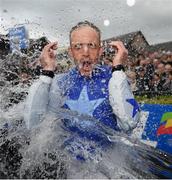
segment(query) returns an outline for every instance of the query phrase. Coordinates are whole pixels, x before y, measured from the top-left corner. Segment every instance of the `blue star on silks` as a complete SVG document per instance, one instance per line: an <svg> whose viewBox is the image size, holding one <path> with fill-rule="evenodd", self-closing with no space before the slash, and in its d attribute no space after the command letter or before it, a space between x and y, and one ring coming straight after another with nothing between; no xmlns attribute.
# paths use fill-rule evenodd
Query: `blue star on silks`
<svg viewBox="0 0 172 180"><path fill-rule="evenodd" d="M127 99L125 100L133 106L133 109L132 118L135 117L135 116L139 110L139 106L136 100L134 99Z"/></svg>
<svg viewBox="0 0 172 180"><path fill-rule="evenodd" d="M66 103L65 103L72 111L76 111L80 113L81 114L86 114L92 116L93 116L93 113L96 108L97 107L103 102L105 98L101 98L93 100L89 100L88 94L87 91L87 86L84 86L82 90L78 99L79 100L66 100Z"/></svg>

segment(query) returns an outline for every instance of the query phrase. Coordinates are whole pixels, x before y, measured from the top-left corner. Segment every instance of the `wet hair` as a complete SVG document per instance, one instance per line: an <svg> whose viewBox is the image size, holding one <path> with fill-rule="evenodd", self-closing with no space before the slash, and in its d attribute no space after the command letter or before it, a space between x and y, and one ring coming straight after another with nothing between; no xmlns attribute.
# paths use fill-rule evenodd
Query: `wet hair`
<svg viewBox="0 0 172 180"><path fill-rule="evenodd" d="M97 26L90 22L85 20L86 21L79 22L78 24L71 28L69 36L69 40L71 41L71 36L72 32L81 27L89 27L93 29L98 33L99 39L100 41L101 39L101 32L99 28Z"/></svg>

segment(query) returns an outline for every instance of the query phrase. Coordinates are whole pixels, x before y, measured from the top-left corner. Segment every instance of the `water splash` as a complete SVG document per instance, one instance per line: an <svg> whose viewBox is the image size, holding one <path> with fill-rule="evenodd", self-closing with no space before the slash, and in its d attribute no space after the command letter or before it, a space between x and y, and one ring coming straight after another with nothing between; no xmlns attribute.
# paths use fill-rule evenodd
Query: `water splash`
<svg viewBox="0 0 172 180"><path fill-rule="evenodd" d="M0 177L3 178L58 178L102 178L106 179L115 178L156 178L157 169L167 170L171 163L172 164L170 155L158 151L151 147L140 142L140 140L136 138L139 129L143 128L141 123L134 135L130 137L124 134L115 132L111 129L102 125L101 123L90 117L85 115L81 115L66 109L59 109L57 113L52 115L46 115L41 123L30 131L27 130L23 119L24 99L28 92L28 88L33 81L35 77L31 75L27 81L21 81L21 77L20 75L22 63L22 59L26 58L27 64L34 62L37 54L33 54L29 57L19 53L13 53L1 60L0 67L1 71L0 82L1 87L0 92L1 103L0 106L0 147ZM93 137L101 137L100 144L91 139ZM71 133L67 127L75 127L78 131ZM79 154L86 158L83 160L77 160L75 156ZM101 146L101 141L108 142L108 148ZM83 137L80 136L78 132L85 133ZM70 143L72 138L74 143Z"/></svg>

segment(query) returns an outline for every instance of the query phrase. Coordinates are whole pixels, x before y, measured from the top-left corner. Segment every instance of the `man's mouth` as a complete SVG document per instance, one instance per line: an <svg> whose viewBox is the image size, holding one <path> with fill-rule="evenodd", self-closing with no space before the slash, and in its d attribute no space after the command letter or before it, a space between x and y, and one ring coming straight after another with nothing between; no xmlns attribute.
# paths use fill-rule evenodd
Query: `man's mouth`
<svg viewBox="0 0 172 180"><path fill-rule="evenodd" d="M82 63L83 67L87 67L91 65L92 65L91 61L85 61Z"/></svg>
<svg viewBox="0 0 172 180"><path fill-rule="evenodd" d="M93 64L92 61L88 60L84 60L80 62L79 65L80 70L81 68L84 69L91 68Z"/></svg>
<svg viewBox="0 0 172 180"><path fill-rule="evenodd" d="M80 63L78 65L79 70L82 75L86 76L90 76L94 68L94 63L90 60L84 60L80 61Z"/></svg>

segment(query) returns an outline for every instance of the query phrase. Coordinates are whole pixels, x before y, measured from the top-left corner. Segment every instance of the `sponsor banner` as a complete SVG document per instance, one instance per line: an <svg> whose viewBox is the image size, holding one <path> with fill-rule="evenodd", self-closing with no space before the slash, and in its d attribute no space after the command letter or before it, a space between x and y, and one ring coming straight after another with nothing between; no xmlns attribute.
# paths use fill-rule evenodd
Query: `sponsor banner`
<svg viewBox="0 0 172 180"><path fill-rule="evenodd" d="M157 148L172 154L172 105L167 105L149 104L145 104L140 108L144 111L150 112L149 113L148 118L147 118L144 130L142 134L142 138L143 140L152 141L157 141Z"/></svg>
<svg viewBox="0 0 172 180"><path fill-rule="evenodd" d="M15 49L26 49L28 47L27 40L27 35L26 30L24 26L19 26L21 27L16 27L9 29L9 35L10 43L10 47L12 50Z"/></svg>

